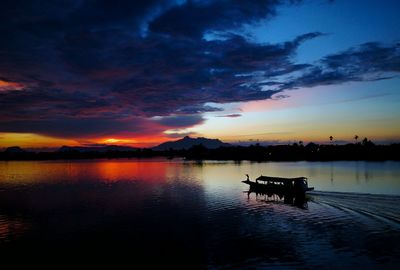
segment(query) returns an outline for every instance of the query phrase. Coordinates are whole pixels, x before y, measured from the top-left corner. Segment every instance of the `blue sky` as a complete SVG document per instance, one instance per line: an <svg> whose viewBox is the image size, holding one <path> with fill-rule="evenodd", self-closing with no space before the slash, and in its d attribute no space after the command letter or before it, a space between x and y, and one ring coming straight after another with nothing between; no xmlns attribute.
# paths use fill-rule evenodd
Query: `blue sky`
<svg viewBox="0 0 400 270"><path fill-rule="evenodd" d="M294 6L283 6L278 9L278 16L269 22L265 22L256 29L252 28L254 38L259 42L271 42L273 43L286 41L303 33L317 31L328 34L326 36L312 40L300 46L297 58L299 62L306 62L318 60L328 54L335 53L366 42L380 42L385 43L400 42L400 36L399 30L400 20L400 16L398 16L399 2L395 0L380 1L368 0L354 0L350 1L340 0L332 1L313 0Z"/></svg>
<svg viewBox="0 0 400 270"><path fill-rule="evenodd" d="M149 146L184 135L215 137L231 142L254 140L272 143L292 142L298 140L324 142L332 135L338 141L351 141L354 136L367 137L377 142L400 141L400 101L399 86L400 58L399 1L325 1L321 0L295 1L264 0L152 1L66 1L58 0L43 6L38 0L4 2L0 14L0 33L3 41L0 45L0 146L20 145L33 147L54 146L61 144L87 145L107 143Z"/></svg>
<svg viewBox="0 0 400 270"><path fill-rule="evenodd" d="M387 143L398 141L400 133L400 81L396 73L394 78L380 81L354 82L347 82L335 85L311 88L303 88L284 92L287 100L267 101L263 107L262 102L256 103L254 112L249 104L244 108L250 108L248 113L243 113L242 119L233 119L234 124L224 123L221 119L211 120L203 127L197 128L203 133L207 133L206 129L215 131L214 136L224 137L228 140L252 140L257 139L266 143L289 142L300 140L313 141L328 141L329 134L337 134L337 141L352 141L355 134L362 134L381 143ZM366 42L379 42L385 44L392 44L400 41L400 16L398 16L399 1L319 1L315 0L302 3L298 5L282 6L277 9L277 16L273 19L260 22L257 26L251 25L245 27L246 36L256 42L265 43L281 43L307 32L319 32L327 34L308 41L299 46L294 58L297 63L311 63L316 62L328 55L354 48ZM226 106L233 114L241 111L241 103L235 107L231 105ZM243 132L237 129L237 123ZM222 125L223 129L216 132ZM225 131L229 135L224 136Z"/></svg>

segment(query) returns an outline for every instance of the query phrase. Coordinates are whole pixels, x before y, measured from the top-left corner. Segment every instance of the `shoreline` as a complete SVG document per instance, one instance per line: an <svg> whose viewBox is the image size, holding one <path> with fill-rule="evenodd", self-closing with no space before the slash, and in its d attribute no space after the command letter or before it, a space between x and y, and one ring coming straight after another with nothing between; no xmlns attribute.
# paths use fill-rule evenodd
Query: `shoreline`
<svg viewBox="0 0 400 270"><path fill-rule="evenodd" d="M201 145L196 145L188 149L172 149L161 151L154 150L150 148L141 148L133 150L113 150L101 151L97 149L89 148L80 148L80 150L75 150L48 152L29 152L17 147L11 147L5 151L0 153L0 160L8 161L15 160L68 160L101 159L140 158L138 159L159 158L172 159L179 158L189 160L223 160L242 161L246 160L253 161L377 161L400 160L400 144L382 145L376 145L372 143L365 144L329 145L321 145L310 143L305 146L300 144L267 146L253 145L247 147L239 146L222 147L211 149Z"/></svg>

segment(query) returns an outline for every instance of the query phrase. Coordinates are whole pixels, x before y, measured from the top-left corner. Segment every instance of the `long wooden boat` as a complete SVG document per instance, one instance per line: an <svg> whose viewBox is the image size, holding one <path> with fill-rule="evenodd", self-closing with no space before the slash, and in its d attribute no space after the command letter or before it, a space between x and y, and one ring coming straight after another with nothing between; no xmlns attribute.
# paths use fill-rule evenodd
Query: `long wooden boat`
<svg viewBox="0 0 400 270"><path fill-rule="evenodd" d="M247 174L247 179L241 182L249 185L251 190L255 192L264 193L289 194L304 194L308 191L314 190L314 187L308 187L308 179L305 177L288 178L265 176L261 175L261 176L255 179L255 181L251 181Z"/></svg>

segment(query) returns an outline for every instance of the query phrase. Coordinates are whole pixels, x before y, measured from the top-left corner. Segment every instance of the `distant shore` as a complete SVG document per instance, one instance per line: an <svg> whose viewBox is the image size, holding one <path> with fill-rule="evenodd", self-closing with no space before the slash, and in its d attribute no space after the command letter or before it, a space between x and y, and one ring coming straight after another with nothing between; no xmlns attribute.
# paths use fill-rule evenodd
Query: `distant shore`
<svg viewBox="0 0 400 270"><path fill-rule="evenodd" d="M341 145L322 145L311 143L304 145L295 143L288 145L262 146L257 144L246 147L240 146L232 146L209 149L200 144L187 149L176 150L172 149L161 151L146 148L123 151L118 150L98 151L94 149L82 150L61 151L49 152L29 152L17 147L8 148L4 152L0 152L0 160L6 161L11 160L48 160L101 159L134 158L141 158L164 157L169 159L178 158L183 158L189 160L227 160L274 161L323 161L346 160L369 160L373 161L396 160L400 160L400 144L382 145L376 145L370 142L365 144L360 143Z"/></svg>

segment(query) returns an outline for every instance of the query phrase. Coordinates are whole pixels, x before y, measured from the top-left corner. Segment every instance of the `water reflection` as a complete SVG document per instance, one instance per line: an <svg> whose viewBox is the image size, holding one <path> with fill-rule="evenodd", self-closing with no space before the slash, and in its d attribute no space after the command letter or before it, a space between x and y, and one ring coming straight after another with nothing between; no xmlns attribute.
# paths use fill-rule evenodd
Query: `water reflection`
<svg viewBox="0 0 400 270"><path fill-rule="evenodd" d="M252 192L255 196L255 200L258 201L266 203L278 203L276 204L282 203L293 206L303 209L308 209L308 201L310 200L310 196L306 195L299 194L295 195L280 193L272 193L260 192L259 190L255 190L251 188L248 190L250 191L246 191L248 200L250 200Z"/></svg>
<svg viewBox="0 0 400 270"><path fill-rule="evenodd" d="M0 163L0 250L3 262L11 260L14 266L20 262L38 263L42 266L52 258L64 264L82 265L81 260L93 266L108 265L115 268L122 265L173 268L178 266L192 269L217 268L265 268L284 267L293 268L390 267L397 268L400 264L400 221L400 196L361 194L373 190L377 193L399 194L399 163L306 163L302 162L282 163L186 162L170 160L99 160L101 161L15 162ZM313 200L267 194L243 193L242 176L247 173L253 176L264 174L286 177L306 176L317 191L312 193ZM13 260L16 256L24 258L31 256L33 260ZM358 164L360 172L357 183L355 169ZM364 170L374 173L368 173L369 181L364 180Z"/></svg>
<svg viewBox="0 0 400 270"><path fill-rule="evenodd" d="M2 242L6 242L13 241L28 230L28 222L26 222L23 218L10 215L4 215L0 214L0 243Z"/></svg>
<svg viewBox="0 0 400 270"><path fill-rule="evenodd" d="M25 224L31 228L27 231L12 231L19 236L12 241L0 241L0 250L5 258L19 253L24 255L33 254L38 255L42 254L58 260L77 263L78 259L88 263L92 258L95 265L114 260L116 264L123 262L118 257L135 259L136 263L157 264L162 262L166 265L204 266L204 251L200 248L205 239L203 234L205 205L201 186L186 183L167 183L157 184L134 181L103 182L85 181L80 182L70 183L63 182L55 183L44 183L23 188L9 190L0 197L1 209L6 216L17 215L26 217ZM158 260L152 261L153 256Z"/></svg>

